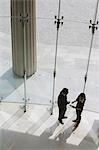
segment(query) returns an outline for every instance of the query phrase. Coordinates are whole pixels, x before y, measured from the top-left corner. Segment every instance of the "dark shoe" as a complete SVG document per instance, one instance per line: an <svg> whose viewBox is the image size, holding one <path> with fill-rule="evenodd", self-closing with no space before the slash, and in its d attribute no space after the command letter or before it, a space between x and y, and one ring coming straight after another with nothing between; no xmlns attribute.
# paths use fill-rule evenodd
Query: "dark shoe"
<svg viewBox="0 0 99 150"><path fill-rule="evenodd" d="M64 124L61 119L60 121L59 119L59 123Z"/></svg>
<svg viewBox="0 0 99 150"><path fill-rule="evenodd" d="M67 119L69 117L65 116L64 115L63 119Z"/></svg>
<svg viewBox="0 0 99 150"><path fill-rule="evenodd" d="M65 124L61 121L60 122L61 124Z"/></svg>
<svg viewBox="0 0 99 150"><path fill-rule="evenodd" d="M76 119L74 120L72 120L72 122L76 122L78 120Z"/></svg>

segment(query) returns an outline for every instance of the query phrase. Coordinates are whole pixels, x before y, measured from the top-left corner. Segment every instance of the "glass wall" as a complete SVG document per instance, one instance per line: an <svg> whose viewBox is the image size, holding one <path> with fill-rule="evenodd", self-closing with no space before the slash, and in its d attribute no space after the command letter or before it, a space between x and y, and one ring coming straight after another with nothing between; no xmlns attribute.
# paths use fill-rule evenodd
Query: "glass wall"
<svg viewBox="0 0 99 150"><path fill-rule="evenodd" d="M12 64L12 51L11 34L11 21L10 4L10 0L1 0L0 3L0 88L1 86L0 92L0 96L2 101L7 102L23 102L23 89L22 91L23 80L24 79L20 78L13 73Z"/></svg>
<svg viewBox="0 0 99 150"><path fill-rule="evenodd" d="M35 74L34 74L26 80L26 93L27 103L39 104L44 105L50 105L51 107L53 92L53 83L55 78L54 95L54 102L56 102L59 93L62 88L66 87L69 89L68 100L72 101L76 99L76 98L83 90L85 80L84 80L87 68L92 37L92 28L88 27L93 25L89 23L91 19L93 24L94 22L97 0L88 0L90 1L82 0L75 0L75 2L71 0L62 0L60 7L60 19L63 15L63 20L56 20L55 17L56 15L58 17L59 0L36 0L36 34L37 56L37 70ZM11 102L16 102L24 103L24 79L19 77L13 73L12 66L12 54L11 31L11 18L14 19L10 12L10 0L0 0L0 88L1 86L0 92L0 96L2 101ZM95 30L92 43L91 53L89 65L88 69L87 80L85 90L87 101L86 99L86 104L85 109L92 111L99 111L98 108L99 103L98 99L99 95L99 50L98 52L99 46L99 35L98 30ZM54 79L54 76L56 47L57 46L56 71L56 75ZM58 42L56 46L57 30L57 21L60 21L58 32ZM99 9L97 13L96 23L99 19ZM61 21L63 21L63 26L61 26ZM56 21L56 24L53 23ZM95 25L98 27L99 25Z"/></svg>

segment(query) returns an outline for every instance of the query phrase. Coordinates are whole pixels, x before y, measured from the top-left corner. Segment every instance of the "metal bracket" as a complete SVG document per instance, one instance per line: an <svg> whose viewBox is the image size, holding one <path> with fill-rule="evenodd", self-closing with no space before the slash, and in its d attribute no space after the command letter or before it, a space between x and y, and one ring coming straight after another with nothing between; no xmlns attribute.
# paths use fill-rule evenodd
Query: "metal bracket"
<svg viewBox="0 0 99 150"><path fill-rule="evenodd" d="M61 23L62 26L63 25L63 21L64 17L63 16L60 18L59 19L56 15L55 18L54 24L57 24L57 31L59 28ZM62 20L62 21L61 22L61 20Z"/></svg>
<svg viewBox="0 0 99 150"><path fill-rule="evenodd" d="M27 13L25 16L22 16L20 13L20 22L24 22L22 23L28 22L29 18Z"/></svg>
<svg viewBox="0 0 99 150"><path fill-rule="evenodd" d="M92 20L90 20L90 24L92 25L89 26L89 30L91 27L92 31L92 35L93 34L96 32L94 31L98 29L99 28L95 25L98 25L99 22L97 21L96 23L92 23Z"/></svg>

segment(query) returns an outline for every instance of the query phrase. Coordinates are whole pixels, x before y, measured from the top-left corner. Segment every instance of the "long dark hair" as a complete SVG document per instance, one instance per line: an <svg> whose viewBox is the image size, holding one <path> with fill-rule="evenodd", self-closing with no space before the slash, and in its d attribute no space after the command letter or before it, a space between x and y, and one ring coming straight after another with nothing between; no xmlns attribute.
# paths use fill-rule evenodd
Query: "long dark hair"
<svg viewBox="0 0 99 150"><path fill-rule="evenodd" d="M77 97L81 97L85 99L83 100L86 100L86 96L85 93L79 93L81 94Z"/></svg>

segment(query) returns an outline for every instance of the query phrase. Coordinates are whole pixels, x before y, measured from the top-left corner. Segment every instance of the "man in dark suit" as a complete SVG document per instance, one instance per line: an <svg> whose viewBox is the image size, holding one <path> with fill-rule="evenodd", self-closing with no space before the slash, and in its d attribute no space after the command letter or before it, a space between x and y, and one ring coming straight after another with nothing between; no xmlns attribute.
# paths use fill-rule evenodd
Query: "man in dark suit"
<svg viewBox="0 0 99 150"><path fill-rule="evenodd" d="M61 124L65 124L62 122L62 119L68 118L64 116L67 108L67 104L71 103L67 101L68 88L67 90L67 88L63 88L58 97L58 105L59 111L59 115L58 119Z"/></svg>

